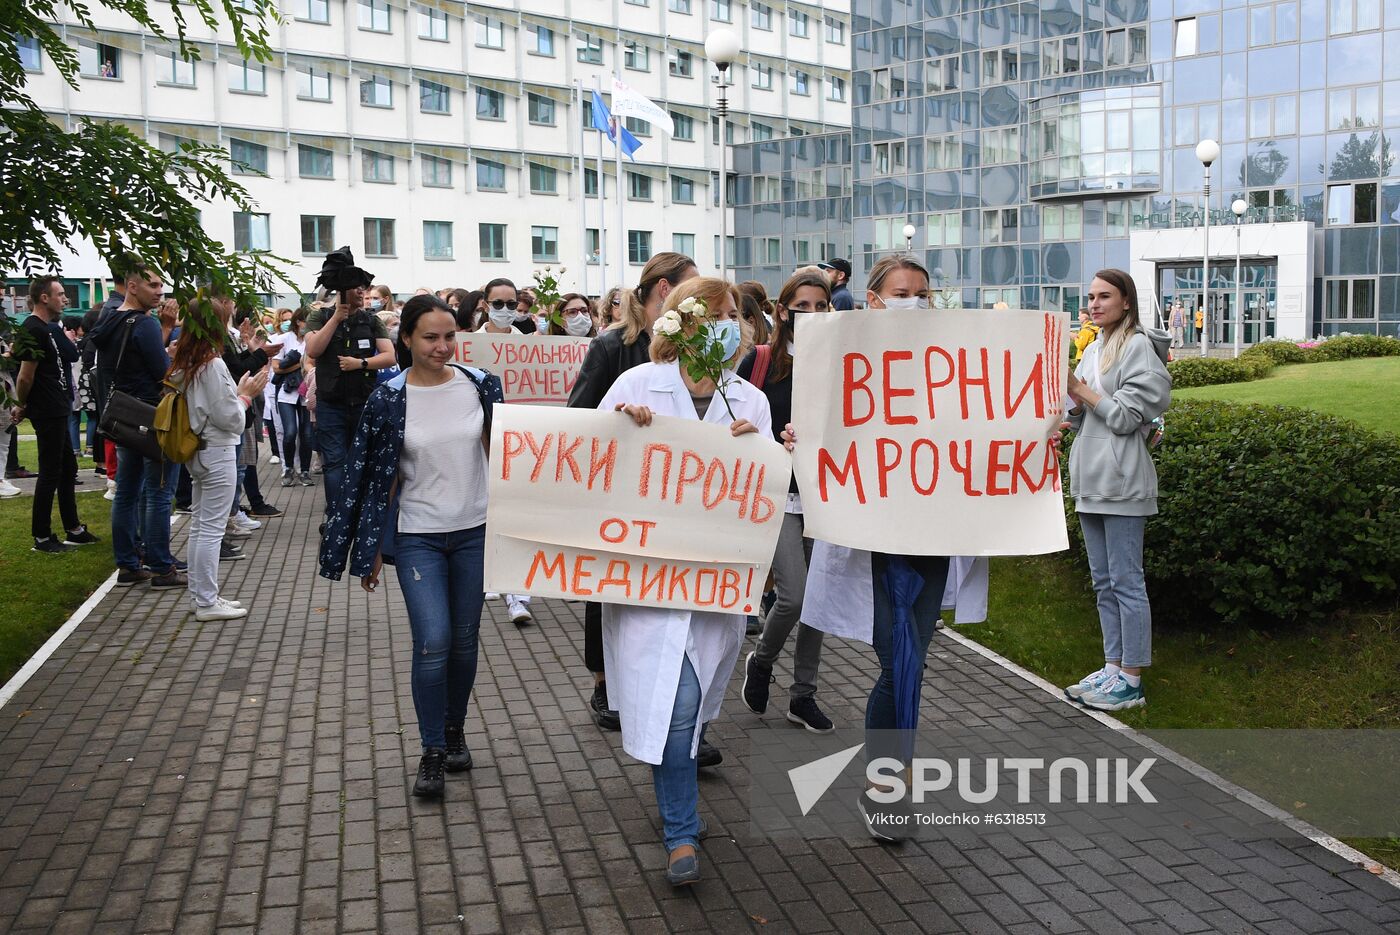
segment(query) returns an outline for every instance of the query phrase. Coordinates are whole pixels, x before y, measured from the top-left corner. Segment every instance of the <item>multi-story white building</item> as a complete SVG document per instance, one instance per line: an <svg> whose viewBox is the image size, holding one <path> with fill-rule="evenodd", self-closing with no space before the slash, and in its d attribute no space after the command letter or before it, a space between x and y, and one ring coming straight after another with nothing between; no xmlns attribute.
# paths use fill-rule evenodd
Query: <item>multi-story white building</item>
<svg viewBox="0 0 1400 935"><path fill-rule="evenodd" d="M583 256L591 256L587 289L596 294L620 279L631 281L651 253L673 249L689 253L706 269L717 262L719 145L716 69L704 59L704 38L716 27L737 31L744 50L729 79L731 144L849 127L850 0L772 0L550 0L511 7L438 0L292 0L272 30L273 59L263 64L243 60L229 30L191 29L201 60L184 61L174 47L110 14L95 32L60 24L83 64L79 91L69 88L37 46L22 47L33 98L54 116L116 120L164 148L192 139L225 145L259 210L245 215L215 204L203 212L210 233L239 250L267 250L295 261L297 283L308 290L325 252L348 243L370 271L402 294L420 286L473 288L500 274L523 279L544 265L569 267L564 286L581 288ZM603 140L603 205L597 199L600 133L579 131L592 119L589 93L597 86L607 101L614 75L671 113L674 137L639 122L628 126L644 145L623 168L624 225L618 228L617 181L611 144ZM105 265L81 250L63 276L80 280L106 276ZM603 207L609 267L604 280L597 263ZM616 254L625 229L626 262ZM578 171L581 145L588 168Z"/></svg>

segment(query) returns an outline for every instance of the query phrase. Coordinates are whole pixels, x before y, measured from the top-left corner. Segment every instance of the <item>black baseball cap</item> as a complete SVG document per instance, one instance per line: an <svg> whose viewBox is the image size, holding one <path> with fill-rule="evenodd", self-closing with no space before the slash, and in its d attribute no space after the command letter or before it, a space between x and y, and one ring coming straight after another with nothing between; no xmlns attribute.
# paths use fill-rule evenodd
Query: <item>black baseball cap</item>
<svg viewBox="0 0 1400 935"><path fill-rule="evenodd" d="M852 268L850 262L842 258L835 258L817 264L820 269L834 269L843 273L849 279L852 272Z"/></svg>

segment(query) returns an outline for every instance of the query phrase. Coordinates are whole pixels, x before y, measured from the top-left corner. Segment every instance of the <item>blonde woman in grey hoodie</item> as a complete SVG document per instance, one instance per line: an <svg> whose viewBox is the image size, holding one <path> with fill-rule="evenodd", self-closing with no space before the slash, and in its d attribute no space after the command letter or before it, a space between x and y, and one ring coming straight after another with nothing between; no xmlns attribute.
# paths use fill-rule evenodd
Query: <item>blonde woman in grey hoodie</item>
<svg viewBox="0 0 1400 935"><path fill-rule="evenodd" d="M1113 711L1145 705L1141 671L1151 663L1151 615L1143 569L1143 540L1146 518L1157 513L1158 484L1147 441L1170 401L1171 379L1165 365L1170 336L1141 325L1137 292L1132 278L1122 270L1108 269L1099 271L1090 286L1089 315L1102 330L1098 340L1088 346L1075 372L1069 376L1068 392L1075 404L1068 414L1076 433L1069 456L1070 492L1075 501L1088 557L1103 636L1105 665L1065 690L1068 697L1094 709Z"/></svg>
<svg viewBox="0 0 1400 935"><path fill-rule="evenodd" d="M230 620L246 616L247 610L238 602L221 598L217 590L220 549L237 478L235 450L245 427L245 412L260 398L268 377L266 368L245 374L236 385L223 358L224 338L235 306L231 299L213 298L212 303L221 325L210 337L200 328L185 328L179 336L166 382L184 391L192 431L200 436L200 447L187 466L193 482L191 527L188 546L188 585L196 618L200 622ZM185 321L195 318L192 308Z"/></svg>

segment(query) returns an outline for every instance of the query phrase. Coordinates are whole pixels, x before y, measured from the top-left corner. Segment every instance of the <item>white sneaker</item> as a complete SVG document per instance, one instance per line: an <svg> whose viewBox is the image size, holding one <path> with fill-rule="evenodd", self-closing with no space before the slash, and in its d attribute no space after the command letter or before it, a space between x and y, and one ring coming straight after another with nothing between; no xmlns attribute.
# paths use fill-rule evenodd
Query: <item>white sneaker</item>
<svg viewBox="0 0 1400 935"><path fill-rule="evenodd" d="M106 483L106 490L104 494L104 500L112 501L115 499L116 483L114 479L108 479Z"/></svg>
<svg viewBox="0 0 1400 935"><path fill-rule="evenodd" d="M252 530L247 529L237 526L231 519L227 524L225 530L225 538L242 539L246 539L252 537Z"/></svg>
<svg viewBox="0 0 1400 935"><path fill-rule="evenodd" d="M497 592L485 592L484 598L487 601L497 600L501 598L501 594Z"/></svg>
<svg viewBox="0 0 1400 935"><path fill-rule="evenodd" d="M20 488L10 483L6 480L0 480L0 498L8 498L20 495L22 491Z"/></svg>
<svg viewBox="0 0 1400 935"><path fill-rule="evenodd" d="M234 606L229 602L217 599L215 603L207 607L200 607L195 610L195 619L200 622L223 621L239 619L247 616L248 612L246 608Z"/></svg>
<svg viewBox="0 0 1400 935"><path fill-rule="evenodd" d="M215 598L215 605L225 605L240 608L243 606L240 601L226 598L220 596ZM191 596L191 605L192 609L197 610L198 606L194 601L193 596Z"/></svg>
<svg viewBox="0 0 1400 935"><path fill-rule="evenodd" d="M239 511L231 517L231 522L240 528L248 530L256 530L261 528L263 524L259 521L255 520L250 517L243 511Z"/></svg>
<svg viewBox="0 0 1400 935"><path fill-rule="evenodd" d="M280 458L276 455L271 455L269 459L269 463L274 464L280 464Z"/></svg>
<svg viewBox="0 0 1400 935"><path fill-rule="evenodd" d="M532 622L533 618L525 604L517 599L513 599L508 601L508 611L513 622L518 626L523 626Z"/></svg>

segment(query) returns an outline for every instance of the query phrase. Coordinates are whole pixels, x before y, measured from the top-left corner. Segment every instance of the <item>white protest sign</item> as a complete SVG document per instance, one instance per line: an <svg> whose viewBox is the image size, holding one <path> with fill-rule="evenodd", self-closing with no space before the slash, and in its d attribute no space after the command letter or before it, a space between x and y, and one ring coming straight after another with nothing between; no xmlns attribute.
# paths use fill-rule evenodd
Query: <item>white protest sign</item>
<svg viewBox="0 0 1400 935"><path fill-rule="evenodd" d="M787 452L770 438L752 434L734 438L726 428L697 421L657 416L649 427L639 427L621 413L594 410L499 405L493 410L484 587L489 591L740 614L755 613L781 527L791 465Z"/></svg>
<svg viewBox="0 0 1400 935"><path fill-rule="evenodd" d="M1057 456L1047 440L1063 418L1068 316L1062 312L947 310L927 311L860 310L797 316L792 421L798 436L793 465L802 497L806 535L847 547L898 554L953 555L1039 554L1068 548Z"/></svg>
<svg viewBox="0 0 1400 935"><path fill-rule="evenodd" d="M591 339L537 334L495 334L487 332L459 332L457 352L454 359L462 364L486 369L502 379L504 400L508 403L564 406L576 381Z"/></svg>

